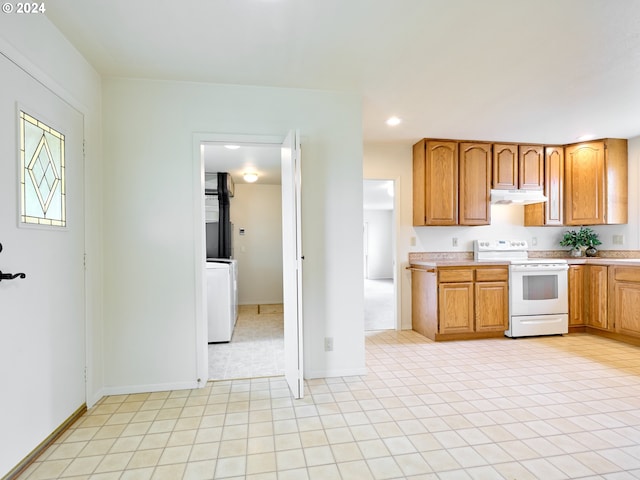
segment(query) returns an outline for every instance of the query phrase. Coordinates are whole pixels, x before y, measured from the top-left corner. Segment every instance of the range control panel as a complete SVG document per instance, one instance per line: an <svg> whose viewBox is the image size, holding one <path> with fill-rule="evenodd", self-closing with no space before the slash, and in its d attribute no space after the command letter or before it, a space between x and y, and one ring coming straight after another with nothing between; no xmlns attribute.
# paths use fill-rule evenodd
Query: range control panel
<svg viewBox="0 0 640 480"><path fill-rule="evenodd" d="M528 248L528 243L523 240L476 240L474 243L474 250L483 251L518 251L522 250L526 251Z"/></svg>
<svg viewBox="0 0 640 480"><path fill-rule="evenodd" d="M474 240L474 258L476 261L499 260L523 260L528 258L528 243L523 240Z"/></svg>

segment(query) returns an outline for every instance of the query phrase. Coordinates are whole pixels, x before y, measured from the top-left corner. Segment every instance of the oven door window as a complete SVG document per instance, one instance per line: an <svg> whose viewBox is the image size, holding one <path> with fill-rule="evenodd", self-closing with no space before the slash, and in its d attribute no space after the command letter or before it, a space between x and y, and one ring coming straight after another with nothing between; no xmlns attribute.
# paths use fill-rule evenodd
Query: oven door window
<svg viewBox="0 0 640 480"><path fill-rule="evenodd" d="M558 299L558 275L526 275L522 277L523 286L523 300L535 301L544 300L551 300Z"/></svg>

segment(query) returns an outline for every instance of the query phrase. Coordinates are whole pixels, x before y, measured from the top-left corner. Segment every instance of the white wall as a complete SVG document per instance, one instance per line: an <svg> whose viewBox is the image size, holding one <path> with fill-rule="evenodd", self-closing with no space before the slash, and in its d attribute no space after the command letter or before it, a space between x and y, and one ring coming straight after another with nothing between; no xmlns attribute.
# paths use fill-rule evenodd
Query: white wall
<svg viewBox="0 0 640 480"><path fill-rule="evenodd" d="M390 210L382 210L364 209L364 221L367 226L366 266L366 278L371 279L384 279L393 278L393 212Z"/></svg>
<svg viewBox="0 0 640 480"><path fill-rule="evenodd" d="M109 391L133 391L194 385L196 378L196 272L194 236L202 223L201 212L193 212L194 179L199 173L193 165L193 137L196 132L285 136L290 128L299 128L302 135L303 242L304 252L304 345L305 377L355 373L364 371L364 340L361 227L362 223L362 189L361 102L359 97L344 93L111 78L104 80L105 282L105 334L106 384ZM327 336L334 336L334 352L324 353L323 340Z"/></svg>
<svg viewBox="0 0 640 480"><path fill-rule="evenodd" d="M238 285L239 304L243 305L283 303L282 215L281 185L244 184L236 183L234 196L231 200L230 209L231 220L234 225L234 256L238 261L239 276ZM244 235L240 235L240 229L244 229Z"/></svg>
<svg viewBox="0 0 640 480"><path fill-rule="evenodd" d="M102 285L102 250L101 227L102 223L101 182L101 79L94 70L53 26L44 15L0 15L0 51L45 86L82 113L84 117L85 157L85 249L87 254L86 285L86 333L87 355L85 361L87 369L86 402L90 407L101 397L103 381L102 344ZM24 382L37 382L39 391L37 396L23 396L23 410L10 412L16 416L22 418L25 424L32 420L32 413L37 410L52 417L51 412L61 410L61 400L54 395L55 388L48 381L38 382L37 372L30 371L23 374ZM30 435L31 429L22 429L7 436L25 440L30 445L24 455L44 440L46 436L59 426L59 419L51 418L49 423L36 425L43 435ZM60 368L60 358L43 350L40 357L32 359L34 364L48 365L50 369ZM0 142L14 143L13 132L2 131L0 135ZM56 352L56 346L61 344L54 331L50 337L51 351ZM0 350L0 362L11 363L15 359L3 356L4 352ZM0 476L5 475L7 466L3 464L0 468ZM21 395L21 390L12 389L12 394ZM0 161L12 161L5 158Z"/></svg>

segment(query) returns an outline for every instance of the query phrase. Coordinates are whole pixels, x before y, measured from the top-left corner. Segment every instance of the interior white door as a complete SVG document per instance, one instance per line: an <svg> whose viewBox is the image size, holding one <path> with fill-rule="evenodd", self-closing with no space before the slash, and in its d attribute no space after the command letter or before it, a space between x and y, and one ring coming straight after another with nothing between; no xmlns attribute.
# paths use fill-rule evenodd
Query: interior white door
<svg viewBox="0 0 640 480"><path fill-rule="evenodd" d="M0 402L0 477L13 468L68 418L85 403L85 339L83 145L83 115L49 90L0 52L0 75L2 82L0 93L0 242L3 248L0 254L0 270L4 273L25 273L25 278L1 279L0 284L0 375L3 393ZM65 136L66 228L19 226L19 131L18 112L19 108ZM24 181L52 182L51 178L45 181L47 163L52 157L40 149L43 156L40 172L34 165L33 177ZM42 149L48 148L48 140L41 140ZM35 156L37 150L25 148ZM49 191L42 187L41 194Z"/></svg>
<svg viewBox="0 0 640 480"><path fill-rule="evenodd" d="M302 300L302 262L303 258L301 236L301 181L299 132L290 131L281 147L282 165L282 182L283 280L285 377L294 398L302 398L304 394L303 385L303 333Z"/></svg>

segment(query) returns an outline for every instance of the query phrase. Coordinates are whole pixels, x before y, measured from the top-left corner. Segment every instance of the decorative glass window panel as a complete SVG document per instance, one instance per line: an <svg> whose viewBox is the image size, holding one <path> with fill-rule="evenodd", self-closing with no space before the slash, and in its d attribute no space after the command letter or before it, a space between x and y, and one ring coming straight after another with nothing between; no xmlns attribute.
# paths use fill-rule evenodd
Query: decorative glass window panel
<svg viewBox="0 0 640 480"><path fill-rule="evenodd" d="M32 224L65 227L66 223L65 153L65 136L21 110L19 114L20 144L20 222L27 224Z"/></svg>

